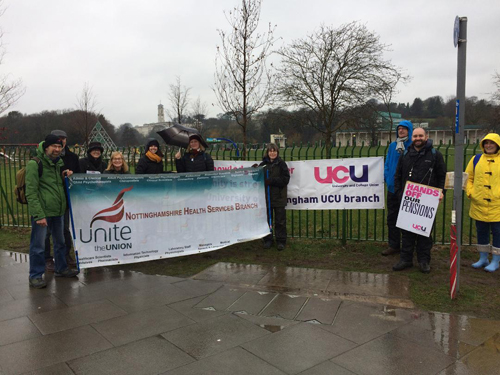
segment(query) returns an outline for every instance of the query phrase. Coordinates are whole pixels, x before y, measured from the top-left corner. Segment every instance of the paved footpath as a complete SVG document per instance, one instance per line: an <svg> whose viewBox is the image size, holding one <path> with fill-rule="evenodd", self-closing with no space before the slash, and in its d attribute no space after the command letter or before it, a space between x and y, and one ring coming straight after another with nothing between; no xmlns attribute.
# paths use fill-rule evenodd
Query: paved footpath
<svg viewBox="0 0 500 375"><path fill-rule="evenodd" d="M71 281L47 276L48 288L34 291L28 287L28 256L0 251L0 374L157 374L180 375L210 374L233 375L299 374L304 375L332 374L347 375L360 374L477 375L500 374L500 322L481 319L415 310L408 298L408 282L404 277L324 270L254 266L219 263L190 279L149 275L107 268L87 270Z"/></svg>

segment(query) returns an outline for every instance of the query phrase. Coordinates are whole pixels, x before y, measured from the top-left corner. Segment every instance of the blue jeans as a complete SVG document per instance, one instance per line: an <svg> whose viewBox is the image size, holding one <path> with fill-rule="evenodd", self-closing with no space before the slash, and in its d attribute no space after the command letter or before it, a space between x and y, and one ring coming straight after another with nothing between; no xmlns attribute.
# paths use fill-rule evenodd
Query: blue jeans
<svg viewBox="0 0 500 375"><path fill-rule="evenodd" d="M41 278L45 271L45 241L47 230L49 228L52 234L54 245L55 272L61 272L68 268L65 257L66 252L66 248L64 240L64 216L58 216L56 217L48 217L46 218L48 226L47 228L37 224L35 220L31 218L32 227L30 245L29 249L30 253L30 265L29 278Z"/></svg>
<svg viewBox="0 0 500 375"><path fill-rule="evenodd" d="M491 232L493 239L492 243L493 247L500 248L500 222L485 222L476 220L477 240L478 245L490 245L490 232Z"/></svg>

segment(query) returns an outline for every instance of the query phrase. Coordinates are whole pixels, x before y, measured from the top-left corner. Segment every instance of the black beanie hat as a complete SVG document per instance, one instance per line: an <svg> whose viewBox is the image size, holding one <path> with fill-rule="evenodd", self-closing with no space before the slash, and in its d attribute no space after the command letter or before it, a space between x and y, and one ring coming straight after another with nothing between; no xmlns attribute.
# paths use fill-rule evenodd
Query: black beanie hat
<svg viewBox="0 0 500 375"><path fill-rule="evenodd" d="M44 150L49 147L49 146L54 144L58 144L62 146L62 142L58 136L52 134L48 134L50 135L47 135L43 144L43 148Z"/></svg>
<svg viewBox="0 0 500 375"><path fill-rule="evenodd" d="M90 142L88 146L87 152L90 153L92 150L97 149L101 152L101 155L104 151L104 150L101 143L97 141L92 141L94 142Z"/></svg>

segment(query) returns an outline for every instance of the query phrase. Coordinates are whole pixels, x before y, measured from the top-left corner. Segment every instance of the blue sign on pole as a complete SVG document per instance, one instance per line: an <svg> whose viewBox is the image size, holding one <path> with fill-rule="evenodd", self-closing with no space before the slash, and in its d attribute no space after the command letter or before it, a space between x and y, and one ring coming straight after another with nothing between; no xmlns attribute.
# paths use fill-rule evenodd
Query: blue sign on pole
<svg viewBox="0 0 500 375"><path fill-rule="evenodd" d="M456 101L456 110L455 127L455 131L457 135L459 132L459 110L460 104L458 98Z"/></svg>

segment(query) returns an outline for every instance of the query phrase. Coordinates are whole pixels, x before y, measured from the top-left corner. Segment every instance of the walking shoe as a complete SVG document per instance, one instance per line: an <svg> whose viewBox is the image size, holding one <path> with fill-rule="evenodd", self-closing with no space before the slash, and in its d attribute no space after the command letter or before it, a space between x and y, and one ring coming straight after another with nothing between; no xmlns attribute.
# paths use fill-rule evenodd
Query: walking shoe
<svg viewBox="0 0 500 375"><path fill-rule="evenodd" d="M419 264L419 267L421 272L426 274L430 273L430 267L429 263L423 262Z"/></svg>
<svg viewBox="0 0 500 375"><path fill-rule="evenodd" d="M43 278L30 278L29 281L29 285L34 288L37 289L45 288L47 285Z"/></svg>
<svg viewBox="0 0 500 375"><path fill-rule="evenodd" d="M400 249L397 249L389 247L381 252L381 255L386 256L395 254L399 254L400 253Z"/></svg>
<svg viewBox="0 0 500 375"><path fill-rule="evenodd" d="M285 248L285 244L281 243L280 242L277 246L277 250L280 251L284 250Z"/></svg>
<svg viewBox="0 0 500 375"><path fill-rule="evenodd" d="M67 254L66 257L66 261L68 266L76 266L77 264L75 260L74 261L72 257L70 256L72 255Z"/></svg>
<svg viewBox="0 0 500 375"><path fill-rule="evenodd" d="M54 273L55 269L55 264L53 259L47 259L45 263L45 268L46 272L53 273Z"/></svg>
<svg viewBox="0 0 500 375"><path fill-rule="evenodd" d="M273 241L265 241L263 247L265 248L263 249L267 249L271 248L273 243L271 242Z"/></svg>
<svg viewBox="0 0 500 375"><path fill-rule="evenodd" d="M62 277L69 278L76 277L79 273L79 271L77 270L72 270L68 268L60 272L55 272L55 276L58 277Z"/></svg>
<svg viewBox="0 0 500 375"><path fill-rule="evenodd" d="M400 260L397 264L392 267L393 271L401 271L405 269L413 267L413 263L411 262L407 262Z"/></svg>

